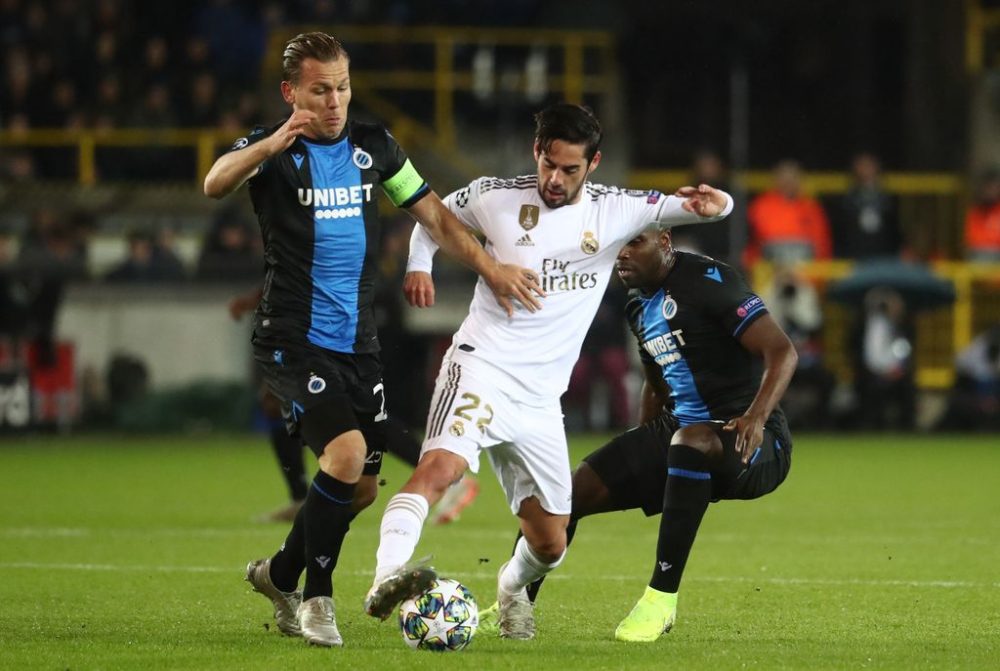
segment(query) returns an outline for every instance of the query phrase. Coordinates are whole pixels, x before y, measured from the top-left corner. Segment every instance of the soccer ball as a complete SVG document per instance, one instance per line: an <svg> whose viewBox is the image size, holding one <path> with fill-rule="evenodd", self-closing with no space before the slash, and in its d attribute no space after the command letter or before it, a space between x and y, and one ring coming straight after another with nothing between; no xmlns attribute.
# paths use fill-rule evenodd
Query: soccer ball
<svg viewBox="0 0 1000 671"><path fill-rule="evenodd" d="M410 648L444 652L461 650L469 644L478 626L478 608L475 598L465 586L452 579L438 578L431 587L422 593L402 603L399 612L399 622L404 641Z"/></svg>

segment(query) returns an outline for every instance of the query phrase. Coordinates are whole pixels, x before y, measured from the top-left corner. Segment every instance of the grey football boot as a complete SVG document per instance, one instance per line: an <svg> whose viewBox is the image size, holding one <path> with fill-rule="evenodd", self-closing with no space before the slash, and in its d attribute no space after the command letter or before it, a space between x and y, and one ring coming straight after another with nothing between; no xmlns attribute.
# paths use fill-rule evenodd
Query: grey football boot
<svg viewBox="0 0 1000 671"><path fill-rule="evenodd" d="M343 641L336 624L333 601L331 597L317 596L302 602L298 609L298 625L305 640L312 645L328 647L338 647L343 645Z"/></svg>
<svg viewBox="0 0 1000 671"><path fill-rule="evenodd" d="M281 591L272 583L269 572L271 558L252 560L247 566L245 580L252 586L253 590L268 598L272 603L277 627L282 634L290 636L298 636L302 634L297 619L297 612L302 600L302 595L301 591L285 592Z"/></svg>
<svg viewBox="0 0 1000 671"><path fill-rule="evenodd" d="M535 637L534 604L529 600L525 587L513 594L509 594L499 587L499 578L510 561L503 563L498 573L498 587L497 592L499 633L501 638L516 639L531 639Z"/></svg>

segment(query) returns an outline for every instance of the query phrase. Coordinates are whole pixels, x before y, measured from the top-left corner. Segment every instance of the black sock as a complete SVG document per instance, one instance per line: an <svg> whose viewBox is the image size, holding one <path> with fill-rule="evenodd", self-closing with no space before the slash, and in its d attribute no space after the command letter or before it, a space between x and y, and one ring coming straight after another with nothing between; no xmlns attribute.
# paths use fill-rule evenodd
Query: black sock
<svg viewBox="0 0 1000 671"><path fill-rule="evenodd" d="M343 482L319 470L314 478L301 512L304 527L306 576L303 596L303 600L319 596L332 596L332 573L336 566L342 544L354 514L351 510L351 503L356 485Z"/></svg>
<svg viewBox="0 0 1000 671"><path fill-rule="evenodd" d="M545 579L543 576L527 586L526 590L529 600L534 604L538 593ZM567 549L574 538L578 520L571 518L567 528ZM519 532L517 541L524 535ZM517 542L515 540L515 548Z"/></svg>
<svg viewBox="0 0 1000 671"><path fill-rule="evenodd" d="M296 590L300 576L305 568L305 538L304 507L297 512L291 529L280 549L271 559L270 570L271 581L280 591L291 592Z"/></svg>
<svg viewBox="0 0 1000 671"><path fill-rule="evenodd" d="M306 497L308 490L308 485L303 458L303 449L300 439L296 436L290 436L283 424L271 428L271 444L290 494L292 501L303 501Z"/></svg>
<svg viewBox="0 0 1000 671"><path fill-rule="evenodd" d="M702 518L711 499L712 485L708 460L702 452L684 445L671 445L668 452L668 475L665 490L663 514L661 518L656 554L657 562L649 586L661 592L674 593L678 591L681 577Z"/></svg>
<svg viewBox="0 0 1000 671"><path fill-rule="evenodd" d="M415 468L420 458L421 444L402 422L391 417L386 422L386 448L389 453L393 454Z"/></svg>

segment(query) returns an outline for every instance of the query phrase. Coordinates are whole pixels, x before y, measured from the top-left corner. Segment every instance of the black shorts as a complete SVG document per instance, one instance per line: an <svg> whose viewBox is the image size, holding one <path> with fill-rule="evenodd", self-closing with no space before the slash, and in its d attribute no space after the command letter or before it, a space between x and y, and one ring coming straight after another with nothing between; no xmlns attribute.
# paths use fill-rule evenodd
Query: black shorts
<svg viewBox="0 0 1000 671"><path fill-rule="evenodd" d="M663 413L654 420L620 435L583 459L597 474L608 489L615 508L621 510L641 508L648 517L662 512L667 475L667 455L671 439L679 424L671 414ZM777 409L765 423L762 445L755 452L746 466L735 452L735 432L723 431L721 422L712 424L722 441L725 455L723 465L712 471L713 501L725 499L753 499L773 491L785 478L790 468L792 442L784 414Z"/></svg>
<svg viewBox="0 0 1000 671"><path fill-rule="evenodd" d="M377 353L352 354L335 352L311 345L291 347L267 345L255 340L253 349L255 359L261 368L266 386L281 400L282 412L289 434L299 435L318 457L330 441L349 430L360 430L368 447L363 474L370 475L379 474L387 440L385 397L380 359Z"/></svg>

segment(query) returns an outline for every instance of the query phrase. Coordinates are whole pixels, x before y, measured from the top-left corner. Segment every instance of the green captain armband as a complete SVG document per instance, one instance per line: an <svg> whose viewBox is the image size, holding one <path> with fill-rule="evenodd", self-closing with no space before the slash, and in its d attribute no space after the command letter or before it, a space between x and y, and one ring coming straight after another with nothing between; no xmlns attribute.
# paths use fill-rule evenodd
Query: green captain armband
<svg viewBox="0 0 1000 671"><path fill-rule="evenodd" d="M384 182L382 186L384 191L394 205L398 207L405 203L419 191L425 183L408 158L402 168L392 177Z"/></svg>

